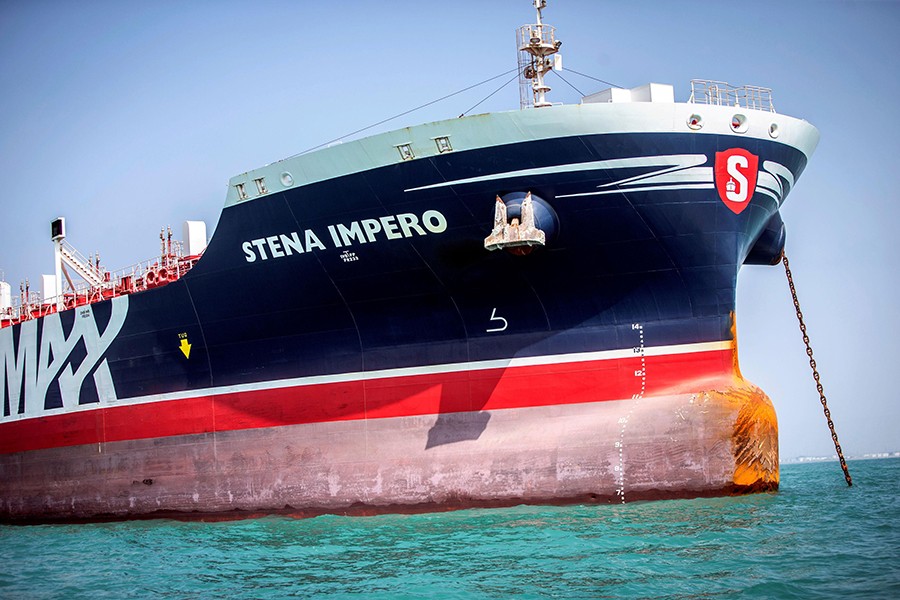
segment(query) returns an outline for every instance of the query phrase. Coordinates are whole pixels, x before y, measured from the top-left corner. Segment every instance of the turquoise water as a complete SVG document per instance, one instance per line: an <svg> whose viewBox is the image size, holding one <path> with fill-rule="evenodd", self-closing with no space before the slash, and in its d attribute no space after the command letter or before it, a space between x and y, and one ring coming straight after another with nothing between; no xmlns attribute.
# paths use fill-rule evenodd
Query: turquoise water
<svg viewBox="0 0 900 600"><path fill-rule="evenodd" d="M273 518L217 523L185 523L166 520L87 525L0 527L0 598L265 598L362 596L368 598L703 598L732 597L773 598L900 598L900 459L849 462L855 486L848 489L836 462L782 466L782 490L776 494L621 505L557 507L522 507L407 516L399 515L354 518L326 516L303 520Z"/></svg>

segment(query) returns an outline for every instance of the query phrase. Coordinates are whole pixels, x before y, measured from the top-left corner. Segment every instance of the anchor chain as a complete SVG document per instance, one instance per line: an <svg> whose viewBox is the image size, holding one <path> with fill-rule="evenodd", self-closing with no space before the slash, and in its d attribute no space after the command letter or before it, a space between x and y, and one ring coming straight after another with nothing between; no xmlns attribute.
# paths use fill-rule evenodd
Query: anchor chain
<svg viewBox="0 0 900 600"><path fill-rule="evenodd" d="M800 307L787 256L782 249L781 257L784 266L799 324L813 376L827 422L835 448L848 486L852 486L852 481L834 426L820 379L806 327Z"/></svg>

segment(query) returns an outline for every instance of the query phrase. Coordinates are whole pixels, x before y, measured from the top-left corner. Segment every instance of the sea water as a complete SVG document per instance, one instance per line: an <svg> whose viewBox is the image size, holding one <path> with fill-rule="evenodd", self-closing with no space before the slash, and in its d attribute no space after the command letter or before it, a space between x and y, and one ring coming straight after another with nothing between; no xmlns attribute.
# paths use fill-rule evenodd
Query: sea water
<svg viewBox="0 0 900 600"><path fill-rule="evenodd" d="M836 462L783 466L780 492L742 497L560 507L527 506L430 514L365 517L324 516L308 519L269 518L211 523L159 520L100 524L0 527L0 598L287 598L291 597L440 598L900 598L900 458L849 462L855 485L848 489Z"/></svg>

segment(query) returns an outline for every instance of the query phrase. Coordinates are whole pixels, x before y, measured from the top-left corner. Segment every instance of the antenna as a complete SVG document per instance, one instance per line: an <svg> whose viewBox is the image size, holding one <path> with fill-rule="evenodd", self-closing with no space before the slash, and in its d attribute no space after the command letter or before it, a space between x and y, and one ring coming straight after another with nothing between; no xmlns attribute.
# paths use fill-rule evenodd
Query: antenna
<svg viewBox="0 0 900 600"><path fill-rule="evenodd" d="M555 28L542 22L542 11L546 6L546 0L532 0L536 11L536 23L518 28L517 36L520 94L520 108L532 107L539 108L551 106L545 95L552 89L544 83L544 74L555 68L561 71L561 57L550 57L558 52L562 42L555 39Z"/></svg>

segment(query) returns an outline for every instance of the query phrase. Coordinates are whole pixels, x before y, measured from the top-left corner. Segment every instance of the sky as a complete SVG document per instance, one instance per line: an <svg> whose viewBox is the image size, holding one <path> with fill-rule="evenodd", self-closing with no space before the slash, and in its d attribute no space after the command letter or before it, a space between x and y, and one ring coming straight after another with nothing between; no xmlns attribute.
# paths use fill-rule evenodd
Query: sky
<svg viewBox="0 0 900 600"><path fill-rule="evenodd" d="M229 177L308 149L515 68L515 29L535 19L530 0L280 2L275 0L155 2L0 0L0 272L16 292L24 278L39 289L40 274L54 270L48 223L57 216L66 216L68 240L85 255L99 251L107 269L120 269L158 254L160 227L171 225L179 238L183 220L204 220L211 233L218 219ZM551 101L571 103L606 86L580 73L626 88L653 82L674 84L677 101L686 101L693 78L772 87L776 111L811 121L822 133L819 148L781 211L788 230L787 250L826 395L845 455L900 451L900 409L892 366L898 357L898 242L900 171L897 164L900 35L900 2L756 1L649 1L550 0L543 16L563 42L564 81L551 74ZM833 455L834 450L813 381L782 267L750 266L740 272L737 303L739 352L743 375L769 393L779 415L781 458ZM367 131L373 133L460 115L518 108L518 90L514 81L480 104L507 76Z"/></svg>

